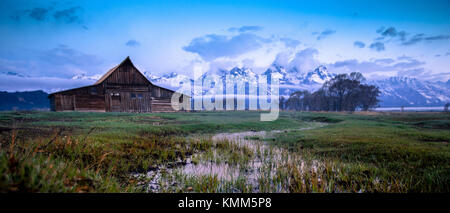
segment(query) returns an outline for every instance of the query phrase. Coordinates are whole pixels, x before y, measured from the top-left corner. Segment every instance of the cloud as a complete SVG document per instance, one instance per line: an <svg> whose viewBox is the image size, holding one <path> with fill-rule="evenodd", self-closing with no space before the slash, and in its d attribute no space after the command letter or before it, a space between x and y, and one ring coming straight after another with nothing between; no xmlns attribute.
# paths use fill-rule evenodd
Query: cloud
<svg viewBox="0 0 450 213"><path fill-rule="evenodd" d="M402 45L406 45L406 46L415 44L423 40L424 35L422 32L421 34L417 34L407 40L408 41L402 42Z"/></svg>
<svg viewBox="0 0 450 213"><path fill-rule="evenodd" d="M327 29L319 33L315 32L317 33L312 33L315 34L319 34L316 39L319 40L321 40L337 32L335 30Z"/></svg>
<svg viewBox="0 0 450 213"><path fill-rule="evenodd" d="M382 26L382 27L379 28L375 31L378 33L382 33L385 29L386 28Z"/></svg>
<svg viewBox="0 0 450 213"><path fill-rule="evenodd" d="M294 48L298 46L301 42L297 40L289 38L285 38L287 37L283 38L280 38L280 41L284 43L286 47L289 47Z"/></svg>
<svg viewBox="0 0 450 213"><path fill-rule="evenodd" d="M128 43L127 41L125 45L132 47L135 47L140 46L140 43L137 41L133 39L129 40Z"/></svg>
<svg viewBox="0 0 450 213"><path fill-rule="evenodd" d="M430 81L438 81L436 82L443 81L447 81L447 83L450 82L450 72L430 73L432 72L428 71L421 74L420 78L422 79L426 79Z"/></svg>
<svg viewBox="0 0 450 213"><path fill-rule="evenodd" d="M23 77L28 77L23 75L23 74L15 72L7 71L3 71L5 72L1 72L0 74L12 76Z"/></svg>
<svg viewBox="0 0 450 213"><path fill-rule="evenodd" d="M415 69L410 69L398 71L397 75L400 76L408 76L406 77L414 76L418 76L424 73L425 71L425 69L423 68L417 68Z"/></svg>
<svg viewBox="0 0 450 213"><path fill-rule="evenodd" d="M409 59L398 62L392 65L392 68L397 69L408 69L420 66L425 65L425 63L424 61L420 61L416 59L412 58L409 58Z"/></svg>
<svg viewBox="0 0 450 213"><path fill-rule="evenodd" d="M377 59L364 61L360 61L356 59L345 60L341 61L337 61L328 65L330 69L340 73L356 72L360 72L364 74L375 74L382 75L386 74L395 75L404 75L417 76L423 74L425 62L409 57L398 57L397 60L390 58Z"/></svg>
<svg viewBox="0 0 450 213"><path fill-rule="evenodd" d="M384 58L382 59L378 59L374 60L374 62L379 63L387 64L391 64L391 63L395 62L395 60L390 58Z"/></svg>
<svg viewBox="0 0 450 213"><path fill-rule="evenodd" d="M413 60L413 58L412 57L403 55L404 56L401 56L397 57L397 60Z"/></svg>
<svg viewBox="0 0 450 213"><path fill-rule="evenodd" d="M33 70L35 66L31 60L27 59L21 59L23 60L15 59L2 58L4 57L0 58L0 73L7 75L24 76L28 76Z"/></svg>
<svg viewBox="0 0 450 213"><path fill-rule="evenodd" d="M54 77L24 77L0 74L0 91L7 91L11 92L20 91L24 91L43 90L49 93L67 89L76 88L82 86L86 86L91 84L95 82L94 80L78 79L73 79Z"/></svg>
<svg viewBox="0 0 450 213"><path fill-rule="evenodd" d="M440 40L445 40L450 39L450 35L439 35L435 36L425 37L424 39L429 41Z"/></svg>
<svg viewBox="0 0 450 213"><path fill-rule="evenodd" d="M295 52L281 52L277 54L275 59L273 63L274 64L281 66L287 69L287 70L292 69L296 69L300 71L306 72L312 70L321 64L320 63L319 61L315 59L315 56L320 52L316 49L312 48L308 48Z"/></svg>
<svg viewBox="0 0 450 213"><path fill-rule="evenodd" d="M48 8L34 8L32 9L27 11L30 18L31 18L38 21L44 21L46 19L47 15L51 9L52 8L46 9Z"/></svg>
<svg viewBox="0 0 450 213"><path fill-rule="evenodd" d="M380 42L374 42L376 43L372 43L369 47L374 50L378 52L383 51L385 50L385 46L384 43Z"/></svg>
<svg viewBox="0 0 450 213"><path fill-rule="evenodd" d="M79 67L88 66L92 66L100 64L103 61L94 55L87 54L83 53L71 48L66 45L61 44L56 47L52 49L43 52L40 56L42 60L48 63L56 65L74 65Z"/></svg>
<svg viewBox="0 0 450 213"><path fill-rule="evenodd" d="M40 78L44 77L61 78L71 78L75 76L92 76L105 73L103 72L113 66L105 66L104 60L94 55L85 53L72 48L63 44L41 51L24 52L17 50L8 55L2 55L0 58L0 75L9 76L31 78ZM18 58L16 54L22 54L22 57Z"/></svg>
<svg viewBox="0 0 450 213"><path fill-rule="evenodd" d="M55 21L64 23L68 24L77 23L82 23L83 21L81 17L81 13L83 12L83 8L79 6L75 6L68 8L55 9L52 5L48 7L37 7L30 9L22 10L18 10L12 13L9 17L16 21L20 21L25 18L40 22L51 21ZM50 18L53 17L53 19Z"/></svg>
<svg viewBox="0 0 450 213"><path fill-rule="evenodd" d="M423 41L427 41L432 42L430 41L446 40L450 39L450 35L445 35L429 36L425 36L425 34L421 33L422 34L417 34L412 37L408 40L402 43L402 45L407 45L405 46L416 44Z"/></svg>
<svg viewBox="0 0 450 213"><path fill-rule="evenodd" d="M376 30L376 32L382 36L375 39L376 40L382 40L386 38L387 37L391 39L397 38L398 39L401 41L405 41L407 34L405 31L398 31L395 27L391 27L387 28L382 27Z"/></svg>
<svg viewBox="0 0 450 213"><path fill-rule="evenodd" d="M45 8L41 7L37 7L35 8L24 10L17 10L12 13L9 17L15 21L19 22L20 20L21 22L22 18L28 18L35 21L42 22L48 19L48 14L49 14L53 8L51 7Z"/></svg>
<svg viewBox="0 0 450 213"><path fill-rule="evenodd" d="M450 39L450 35L437 35L429 36L423 33L417 33L413 35L404 31L400 31L395 28L396 27L392 27L386 28L382 27L376 30L376 32L382 37L378 37L374 39L377 41L392 42L390 41L398 42L402 45L404 46L408 46L420 43L420 42L427 41L431 42L433 41L446 40Z"/></svg>
<svg viewBox="0 0 450 213"><path fill-rule="evenodd" d="M284 67L286 67L290 64L289 63L292 59L291 54L288 52L281 52L277 54L275 59L273 63L273 64L280 65Z"/></svg>
<svg viewBox="0 0 450 213"><path fill-rule="evenodd" d="M394 37L397 35L397 32L395 28L394 27L390 27L388 28L380 33L382 34L380 35Z"/></svg>
<svg viewBox="0 0 450 213"><path fill-rule="evenodd" d="M246 32L255 32L260 31L264 28L260 26L243 26L239 28L237 28L233 27L228 29L228 31L233 32L245 33Z"/></svg>
<svg viewBox="0 0 450 213"><path fill-rule="evenodd" d="M263 43L267 43L271 41L270 39L266 39L256 35L247 33L243 33L238 35L230 37L221 35L214 34L210 34L202 37L194 38L189 44L182 49L188 52L196 53L202 58L207 61L210 61L222 57L234 57L257 49L261 48Z"/></svg>
<svg viewBox="0 0 450 213"><path fill-rule="evenodd" d="M243 61L242 59L243 67L252 67L254 66L254 62L256 62L252 59L244 59Z"/></svg>
<svg viewBox="0 0 450 213"><path fill-rule="evenodd" d="M399 39L399 40L403 42L404 41L405 41L408 34L404 31L399 31L401 32L398 32L397 36Z"/></svg>
<svg viewBox="0 0 450 213"><path fill-rule="evenodd" d="M79 15L83 10L83 8L79 6L75 6L67 9L59 10L54 12L53 16L56 20L61 21L62 21L69 24L72 23L82 23L82 20L80 16Z"/></svg>
<svg viewBox="0 0 450 213"><path fill-rule="evenodd" d="M362 48L366 47L365 46L365 43L364 43L360 41L356 41L353 43L355 47Z"/></svg>
<svg viewBox="0 0 450 213"><path fill-rule="evenodd" d="M313 48L307 48L305 49L300 51L296 53L294 58L290 63L289 67L295 68L301 71L308 71L312 70L321 64L315 59L315 57L319 52L317 49Z"/></svg>
<svg viewBox="0 0 450 213"><path fill-rule="evenodd" d="M35 21L42 22L46 20L47 20L48 16L51 12L54 9L51 7L35 7L35 8L23 10L17 10L13 12L10 16L10 18L16 21L20 21L24 18L28 18Z"/></svg>

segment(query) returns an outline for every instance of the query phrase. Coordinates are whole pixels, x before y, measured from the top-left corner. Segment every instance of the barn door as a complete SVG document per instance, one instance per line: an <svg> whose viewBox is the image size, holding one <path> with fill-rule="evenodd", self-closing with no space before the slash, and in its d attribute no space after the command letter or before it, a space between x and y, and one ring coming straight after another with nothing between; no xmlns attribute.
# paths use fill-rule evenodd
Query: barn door
<svg viewBox="0 0 450 213"><path fill-rule="evenodd" d="M75 108L75 96L73 95L63 95L62 98L62 104L63 110L74 110Z"/></svg>
<svg viewBox="0 0 450 213"><path fill-rule="evenodd" d="M112 112L120 112L121 110L121 102L120 95L118 94L113 94L111 97L111 103L110 101L111 106L110 108Z"/></svg>

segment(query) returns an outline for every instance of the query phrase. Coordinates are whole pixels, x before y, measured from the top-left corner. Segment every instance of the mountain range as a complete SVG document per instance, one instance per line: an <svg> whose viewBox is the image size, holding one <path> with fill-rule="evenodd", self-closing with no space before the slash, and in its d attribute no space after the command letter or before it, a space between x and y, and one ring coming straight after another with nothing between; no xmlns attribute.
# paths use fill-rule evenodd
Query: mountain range
<svg viewBox="0 0 450 213"><path fill-rule="evenodd" d="M398 107L403 106L408 107L443 106L450 101L450 79L446 82L433 82L420 80L415 78L405 77L391 77L386 79L366 81L364 83L378 86L380 90L380 107ZM301 90L306 90L313 92L317 90L327 81L333 78L337 74L329 72L325 66L320 66L308 72L302 72L295 68L287 69L277 64L273 64L262 74L266 75L270 74L275 75L280 79L280 95L287 97L293 92ZM158 85L166 87L175 90L180 87L180 82L193 81L187 76L173 72L159 77L147 73L143 73L148 77L150 81ZM238 78L247 79L249 83L256 75L251 69L235 67L229 70L220 70L214 73L208 72L202 75L202 78L205 78L209 75L224 78L225 75L231 75Z"/></svg>
<svg viewBox="0 0 450 213"><path fill-rule="evenodd" d="M380 90L380 107L422 107L443 106L450 101L450 80L446 81L431 82L409 77L391 77L387 79L366 81L365 83L378 86ZM295 68L287 69L277 64L273 64L262 74L276 76L280 79L280 95L287 97L293 92L301 90L307 90L313 92L317 90L327 81L333 78L336 74L329 72L325 66L320 66L308 72L301 72ZM49 103L48 94L40 90L38 91L16 92L0 92L0 110L49 110ZM192 82L192 79L187 76L173 72L160 76L154 75L148 72L143 73L154 84L174 90L180 89L180 82ZM250 83L256 83L255 79L257 75L249 68L241 67L243 68L235 67L229 70L220 70L216 72L210 72L204 73L201 77L202 79L209 78L217 79L218 78L224 79L226 75L246 80ZM101 76L95 76L77 75L71 79L85 79L95 81ZM205 94L208 88L204 85L202 94Z"/></svg>

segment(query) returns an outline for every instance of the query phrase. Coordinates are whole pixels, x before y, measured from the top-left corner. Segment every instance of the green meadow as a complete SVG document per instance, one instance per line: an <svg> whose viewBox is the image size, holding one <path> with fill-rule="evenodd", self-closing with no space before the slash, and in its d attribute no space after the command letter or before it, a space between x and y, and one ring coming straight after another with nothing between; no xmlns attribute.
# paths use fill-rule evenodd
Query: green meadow
<svg viewBox="0 0 450 213"><path fill-rule="evenodd" d="M371 112L363 113L281 112L278 120L270 122L260 122L260 112L242 112L206 112L152 113L145 114L125 113L45 112L0 112L0 192L305 192L450 192L450 113L405 113Z"/></svg>

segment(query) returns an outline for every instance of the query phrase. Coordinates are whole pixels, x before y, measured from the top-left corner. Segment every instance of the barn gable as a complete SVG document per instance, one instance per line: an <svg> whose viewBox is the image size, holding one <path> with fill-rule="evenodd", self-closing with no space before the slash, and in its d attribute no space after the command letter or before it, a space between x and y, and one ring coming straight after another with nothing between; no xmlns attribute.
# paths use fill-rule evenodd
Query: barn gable
<svg viewBox="0 0 450 213"><path fill-rule="evenodd" d="M111 85L115 85L119 84L122 85L153 85L134 65L131 61L129 57L128 57L118 65L110 70L97 81L94 85L98 85L104 83Z"/></svg>

